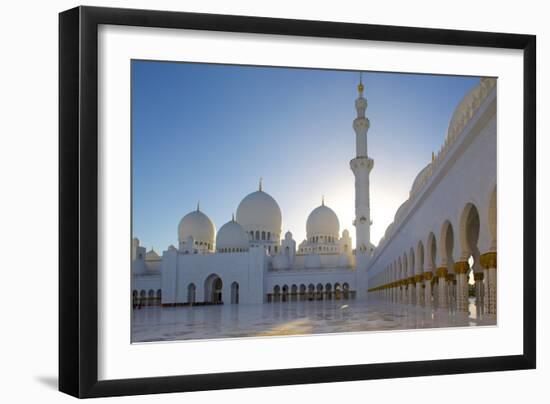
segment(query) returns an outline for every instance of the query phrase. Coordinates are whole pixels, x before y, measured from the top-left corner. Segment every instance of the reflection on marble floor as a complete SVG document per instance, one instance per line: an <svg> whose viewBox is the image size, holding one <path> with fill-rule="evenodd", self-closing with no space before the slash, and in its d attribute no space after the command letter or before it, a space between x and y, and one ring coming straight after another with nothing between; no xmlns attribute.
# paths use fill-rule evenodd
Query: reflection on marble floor
<svg viewBox="0 0 550 404"><path fill-rule="evenodd" d="M273 336L391 330L448 327L481 326L496 325L496 317L476 312L476 307L472 298L469 307L469 313L446 309L441 311L406 305L356 301L315 301L274 303L259 305L224 305L181 307L166 307L152 306L133 311L132 332L133 342L141 342L242 337Z"/></svg>

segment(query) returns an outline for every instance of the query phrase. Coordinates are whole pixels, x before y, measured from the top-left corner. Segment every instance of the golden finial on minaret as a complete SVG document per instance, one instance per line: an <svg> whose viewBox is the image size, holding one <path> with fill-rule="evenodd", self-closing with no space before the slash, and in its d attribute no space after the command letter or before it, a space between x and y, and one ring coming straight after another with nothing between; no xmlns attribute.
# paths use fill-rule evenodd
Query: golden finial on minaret
<svg viewBox="0 0 550 404"><path fill-rule="evenodd" d="M360 82L358 86L358 90L361 97L363 95L364 87L363 83L362 82L362 72L360 72Z"/></svg>

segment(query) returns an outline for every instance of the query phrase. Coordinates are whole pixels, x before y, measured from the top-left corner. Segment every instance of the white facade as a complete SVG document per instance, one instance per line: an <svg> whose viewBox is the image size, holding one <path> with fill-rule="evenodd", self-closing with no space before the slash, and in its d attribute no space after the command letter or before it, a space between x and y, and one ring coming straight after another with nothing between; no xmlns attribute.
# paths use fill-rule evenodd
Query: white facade
<svg viewBox="0 0 550 404"><path fill-rule="evenodd" d="M246 196L237 207L237 214L216 233L215 226L199 206L181 220L178 229L178 248L171 246L160 257L153 251L146 252L137 239L133 240L132 261L134 302L160 303L167 305L234 303L248 304L280 301L354 298L364 300L372 296L393 302L435 306L445 308L453 304L464 311L467 306L468 276L473 271L476 282L478 301L486 306L488 313L496 311L496 82L492 79L482 79L479 85L466 95L454 112L443 148L418 175L412 186L409 197L397 211L393 222L376 248L370 241L370 211L369 178L374 162L368 155L367 134L370 124L366 115L367 101L363 96L363 84L358 85L359 96L355 102L357 117L352 124L356 135L356 155L349 163L355 177L355 205L356 249L352 250L352 240L348 230L340 231L340 223L336 214L324 202L312 211L306 222L306 239L298 244L289 230L282 239L282 212L275 199L263 190L261 180L258 190Z"/></svg>
<svg viewBox="0 0 550 404"><path fill-rule="evenodd" d="M428 166L420 172L413 184L408 200L402 204L375 251L369 266L369 287L372 294L392 301L441 308L455 306L460 310L467 310L469 276L474 278L477 304L489 314L496 314L496 249L497 245L496 218L497 201L496 192L496 79L482 79L479 85L466 95L454 112L443 147Z"/></svg>

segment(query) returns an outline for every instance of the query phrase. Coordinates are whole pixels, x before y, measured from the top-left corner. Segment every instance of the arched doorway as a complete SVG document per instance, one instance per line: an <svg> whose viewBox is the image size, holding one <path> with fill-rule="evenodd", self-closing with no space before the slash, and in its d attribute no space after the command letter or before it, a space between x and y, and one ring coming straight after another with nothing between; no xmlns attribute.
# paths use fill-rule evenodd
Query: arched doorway
<svg viewBox="0 0 550 404"><path fill-rule="evenodd" d="M456 296L454 266L454 231L451 222L447 220L443 223L441 233L440 243L439 244L441 256L441 268L447 272L445 273L440 273L438 281L438 303L440 308L448 308L454 301Z"/></svg>
<svg viewBox="0 0 550 404"><path fill-rule="evenodd" d="M480 265L480 253L478 245L480 229L480 221L479 212L476 206L469 202L465 207L462 213L460 225L460 239L462 251L462 259L467 257L468 267L469 267L465 275L464 283L461 287L462 299L460 309L464 311L469 311L469 297L475 297L475 305L476 309L480 309L482 305L483 293L483 271Z"/></svg>
<svg viewBox="0 0 550 404"><path fill-rule="evenodd" d="M350 298L350 291L349 284L347 283L343 283L342 287L343 291L343 297L346 301L347 300Z"/></svg>
<svg viewBox="0 0 550 404"><path fill-rule="evenodd" d="M316 285L316 300L323 300L323 285L320 283Z"/></svg>
<svg viewBox="0 0 550 404"><path fill-rule="evenodd" d="M306 288L305 284L301 284L300 286L299 293L299 299L300 301L304 301L306 298Z"/></svg>
<svg viewBox="0 0 550 404"><path fill-rule="evenodd" d="M333 299L332 298L332 285L329 283L328 282L325 286L326 299L329 300Z"/></svg>
<svg viewBox="0 0 550 404"><path fill-rule="evenodd" d="M295 301L297 300L298 288L296 284L293 284L291 287L291 301Z"/></svg>
<svg viewBox="0 0 550 404"><path fill-rule="evenodd" d="M231 303L234 304L238 304L239 302L239 285L236 281L231 284Z"/></svg>
<svg viewBox="0 0 550 404"><path fill-rule="evenodd" d="M133 290L132 295L132 302L133 308L136 308L138 306L139 302L138 296L138 292L137 290Z"/></svg>
<svg viewBox="0 0 550 404"><path fill-rule="evenodd" d="M282 290L282 300L283 302L287 302L288 300L289 289L288 285L284 284Z"/></svg>
<svg viewBox="0 0 550 404"><path fill-rule="evenodd" d="M205 302L215 304L223 304L222 293L223 283L220 277L215 274L211 274L205 281L204 288L205 291L204 296Z"/></svg>
<svg viewBox="0 0 550 404"><path fill-rule="evenodd" d="M308 287L308 300L310 301L314 300L315 296L315 288L313 284L309 284Z"/></svg>
<svg viewBox="0 0 550 404"><path fill-rule="evenodd" d="M139 305L137 306L140 308L146 304L146 292L145 290L141 290L140 293Z"/></svg>
<svg viewBox="0 0 550 404"><path fill-rule="evenodd" d="M280 300L280 287L279 285L275 285L273 289L273 293L274 299L272 299L276 302L279 302Z"/></svg>
<svg viewBox="0 0 550 404"><path fill-rule="evenodd" d="M161 305L162 299L162 290L160 289L158 289L156 293L157 304L160 305Z"/></svg>
<svg viewBox="0 0 550 404"><path fill-rule="evenodd" d="M336 283L334 286L334 299L336 300L340 300L341 298L341 287L339 283Z"/></svg>

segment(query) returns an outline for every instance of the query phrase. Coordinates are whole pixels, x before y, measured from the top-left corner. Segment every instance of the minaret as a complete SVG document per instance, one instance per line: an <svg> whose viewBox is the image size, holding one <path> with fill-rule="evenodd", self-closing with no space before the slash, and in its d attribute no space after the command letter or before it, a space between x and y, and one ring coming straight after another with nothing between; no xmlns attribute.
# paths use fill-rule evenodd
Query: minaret
<svg viewBox="0 0 550 404"><path fill-rule="evenodd" d="M364 87L362 81L362 76L360 76L360 82L358 86L359 95L355 102L355 107L357 112L357 116L353 122L353 127L356 134L356 157L350 161L350 165L355 177L355 217L354 224L356 228L356 257L358 269L366 269L370 254L370 228L371 224L370 209L369 176L375 162L368 157L367 148L367 132L371 124L365 114L367 107L367 101L363 96Z"/></svg>

